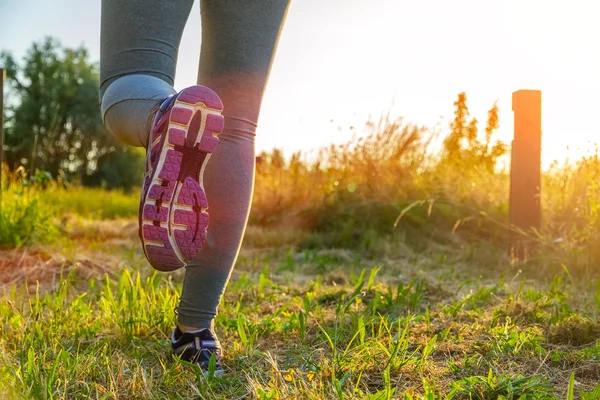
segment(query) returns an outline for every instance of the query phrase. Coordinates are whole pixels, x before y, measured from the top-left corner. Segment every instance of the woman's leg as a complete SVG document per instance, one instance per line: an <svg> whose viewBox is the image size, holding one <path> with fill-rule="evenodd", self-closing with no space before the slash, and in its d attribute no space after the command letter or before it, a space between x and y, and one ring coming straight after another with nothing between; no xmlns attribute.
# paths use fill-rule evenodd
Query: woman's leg
<svg viewBox="0 0 600 400"><path fill-rule="evenodd" d="M218 141L216 135L223 129L222 102L213 91L205 87L195 86L187 88L175 96L175 91L172 86L180 41L193 1L189 0L135 0L131 1L103 0L102 6L101 73L100 89L102 114L105 125L122 142L147 148L146 172L140 202L140 235L146 256L154 268L161 270L173 270L183 266L197 255L205 240L209 217L207 210L208 205L203 185L203 172Z"/></svg>
<svg viewBox="0 0 600 400"><path fill-rule="evenodd" d="M178 49L186 22L194 0L150 0L142 1L102 0L100 84L100 92L102 116L108 130L121 141L136 146L146 146L151 122L152 112L159 101L175 93L173 87Z"/></svg>
<svg viewBox="0 0 600 400"><path fill-rule="evenodd" d="M183 334L178 328L173 332L172 343L175 352L204 366L210 354L220 354L219 342L210 330L216 311L238 253L248 216L254 179L254 137L261 103L278 37L290 0L247 1L243 0L201 0L203 39L198 82L215 90L225 103L223 131L219 137L220 143L204 172L204 185L210 205L211 221L207 240L200 252L187 266L179 310L178 325L186 331L197 331ZM176 93L172 87L179 43L193 0L163 1L134 1L102 0L101 83L100 89L102 113L106 128L122 141L139 146L148 146L151 130L153 143L158 143L158 137L168 137L163 118L177 131L181 128L179 119L189 111L188 99L175 98L163 104L157 114L157 106L164 99ZM210 124L215 132L222 129L217 118L209 119L220 103L208 96L208 109L202 109L202 122L197 124L207 130ZM153 186L142 196L143 204L149 200L143 196L155 190L172 197L171 182L159 177L160 184ZM183 155L182 166L189 151L195 150L196 133L191 139L193 148L188 148L188 133L179 144L166 151L180 151ZM155 210L152 225L163 230L161 198L150 211ZM189 133L196 118L196 112L185 129ZM194 97L197 92L195 88L185 94ZM173 265L164 265L165 269L172 269ZM178 117L173 116L172 109L177 111ZM149 159L155 153L153 145ZM153 122L154 114L159 117ZM211 142L212 135L206 135Z"/></svg>
<svg viewBox="0 0 600 400"><path fill-rule="evenodd" d="M255 160L254 149L254 137L262 99L279 36L290 0L269 0L259 1L237 0L201 0L202 29L202 45L198 83L212 88L223 99L225 123L223 132L219 136L220 142L205 170L204 181L208 199L211 218L207 241L197 257L187 265L182 295L178 309L178 325L184 330L207 328L211 326L224 290L237 257L247 221L252 196Z"/></svg>
<svg viewBox="0 0 600 400"><path fill-rule="evenodd" d="M171 270L182 266L196 255L204 240L208 220L206 199L202 184L202 172L217 141L214 135L222 130L221 101L215 93L206 87L195 86L185 89L174 97L173 85L179 42L194 0L102 0L101 74L100 91L102 116L107 129L122 141L134 145L147 147L146 170L140 204L140 234L146 257L156 269ZM183 333L178 329L174 329L171 340L172 351L185 360L197 363L200 367L206 369L212 356L216 357L217 372L221 370L220 361L221 351L218 339L212 331L206 329L191 333Z"/></svg>

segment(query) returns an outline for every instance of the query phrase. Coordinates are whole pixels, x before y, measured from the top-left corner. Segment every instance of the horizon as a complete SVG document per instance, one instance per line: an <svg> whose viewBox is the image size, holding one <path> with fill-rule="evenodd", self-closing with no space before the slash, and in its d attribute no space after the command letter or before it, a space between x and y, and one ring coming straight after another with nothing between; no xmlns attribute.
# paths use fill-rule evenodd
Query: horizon
<svg viewBox="0 0 600 400"><path fill-rule="evenodd" d="M460 92L466 92L471 116L478 119L480 130L484 127L487 112L497 100L500 111L500 127L494 137L510 145L513 133L512 92L523 89L542 90L542 160L545 168L555 159L578 158L593 150L599 130L595 127L594 114L600 105L596 92L600 87L595 71L600 70L600 58L590 51L600 30L585 7L593 7L592 2L585 0L573 1L568 9L554 3L531 0L521 4L514 0L499 5L488 1L464 0L450 4L437 0L430 4L399 4L392 1L378 0L367 5L355 0L345 2L332 0L319 5L306 2L293 2L282 35L263 103L256 142L257 152L281 148L286 156L298 150L311 151L330 144L349 141L354 133L349 126L361 132L369 118L377 119L387 113L404 117L405 121L446 131L452 117L453 103ZM85 46L89 51L91 61L99 62L99 2L80 4L72 0L49 3L39 0L26 3L0 4L0 15L19 24L0 24L0 49L9 50L19 61L34 41L40 41L46 36L56 37L64 47ZM180 47L175 86L177 90L195 83L199 53L200 19L199 4L196 0L185 29ZM1 40L10 34L11 41Z"/></svg>

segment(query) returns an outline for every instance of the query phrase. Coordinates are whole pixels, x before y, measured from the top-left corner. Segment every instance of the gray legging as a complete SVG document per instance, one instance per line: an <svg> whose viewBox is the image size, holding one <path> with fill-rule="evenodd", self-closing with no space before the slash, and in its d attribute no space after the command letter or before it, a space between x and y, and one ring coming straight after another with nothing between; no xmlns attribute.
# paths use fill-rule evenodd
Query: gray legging
<svg viewBox="0 0 600 400"><path fill-rule="evenodd" d="M221 298L239 251L249 212L254 179L254 136L263 94L280 31L289 5L289 0L201 0L202 38L198 83L214 90L221 98L224 104L225 128L220 136L220 142L204 173L204 184L209 202L211 221L206 242L200 253L186 268L183 290L178 308L178 323L199 328L211 327ZM149 130L149 119L157 102L175 93L173 86L178 49L185 24L194 0L102 0L100 91L102 115L108 130L123 142L145 147Z"/></svg>

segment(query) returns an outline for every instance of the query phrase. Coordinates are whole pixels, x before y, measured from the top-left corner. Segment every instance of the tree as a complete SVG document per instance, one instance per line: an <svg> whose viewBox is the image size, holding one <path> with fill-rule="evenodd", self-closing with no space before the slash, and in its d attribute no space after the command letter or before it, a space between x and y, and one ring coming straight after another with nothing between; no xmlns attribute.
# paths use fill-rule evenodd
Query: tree
<svg viewBox="0 0 600 400"><path fill-rule="evenodd" d="M144 169L145 153L141 147L121 146L114 151L106 153L100 156L97 161L98 165L92 174L85 177L82 183L89 186L101 186L107 189L123 188L128 191L134 186L140 184L142 180L142 173Z"/></svg>
<svg viewBox="0 0 600 400"><path fill-rule="evenodd" d="M38 169L50 172L54 177L61 171L83 182L89 176L102 170L103 159L110 163L115 157L106 156L113 152L122 152L121 147L104 129L101 119L98 101L98 69L96 64L90 62L87 50L82 47L75 49L63 48L58 41L52 38L47 38L39 43L33 43L20 64L9 52L0 52L0 62L7 68L8 97L5 150L7 164L11 169L23 165L33 173ZM143 170L143 164L135 160L139 175L139 183ZM136 154L131 160L140 159Z"/></svg>

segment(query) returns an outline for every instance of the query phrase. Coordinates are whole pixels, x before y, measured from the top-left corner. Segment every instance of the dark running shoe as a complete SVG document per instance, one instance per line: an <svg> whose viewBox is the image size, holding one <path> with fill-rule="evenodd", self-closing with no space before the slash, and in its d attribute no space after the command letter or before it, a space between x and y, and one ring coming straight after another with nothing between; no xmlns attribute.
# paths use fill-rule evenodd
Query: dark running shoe
<svg viewBox="0 0 600 400"><path fill-rule="evenodd" d="M203 371L208 371L210 359L214 353L216 361L215 375L222 375L224 372L221 362L222 350L218 339L214 333L209 329L202 329L197 331L187 332L182 332L177 326L173 331L171 339L171 344L173 353L181 358L182 360L197 364Z"/></svg>
<svg viewBox="0 0 600 400"><path fill-rule="evenodd" d="M140 202L139 231L146 257L155 269L163 271L172 271L185 265L194 258L203 246L205 241L209 222L208 203L203 184L203 173L207 163L218 142L218 135L223 130L222 103L216 93L210 89L202 86L192 86L163 101L152 122L147 150L146 171Z"/></svg>

